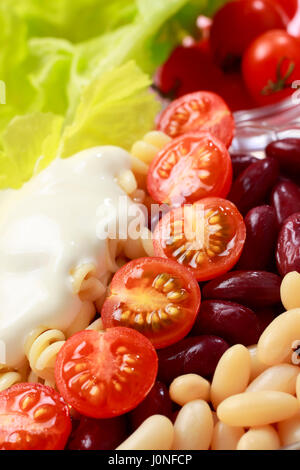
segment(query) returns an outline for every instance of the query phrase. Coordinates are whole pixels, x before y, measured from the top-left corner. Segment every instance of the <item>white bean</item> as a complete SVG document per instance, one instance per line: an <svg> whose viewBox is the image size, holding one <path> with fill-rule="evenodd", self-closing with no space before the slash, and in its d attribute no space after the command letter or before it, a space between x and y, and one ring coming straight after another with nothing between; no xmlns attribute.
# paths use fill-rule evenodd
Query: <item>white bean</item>
<svg viewBox="0 0 300 470"><path fill-rule="evenodd" d="M280 447L280 442L278 434L272 426L268 425L267 426L257 427L251 429L242 436L237 445L237 450L278 450Z"/></svg>
<svg viewBox="0 0 300 470"><path fill-rule="evenodd" d="M295 309L296 308L300 308L300 274L296 271L294 271L289 273L284 277L282 281L280 290L281 298L282 303L287 310Z"/></svg>
<svg viewBox="0 0 300 470"><path fill-rule="evenodd" d="M269 367L268 365L263 363L258 359L257 354L257 345L253 345L248 347L249 353L250 353L251 363L251 367L250 382L252 381L265 370Z"/></svg>
<svg viewBox="0 0 300 470"><path fill-rule="evenodd" d="M223 422L229 425L234 426L250 427L255 426L263 426L269 424L278 422L292 417L299 411L299 403L297 399L291 395L283 392L273 391L259 391L257 392L248 392L232 396L223 401L218 407L217 412L218 418Z"/></svg>
<svg viewBox="0 0 300 470"><path fill-rule="evenodd" d="M172 422L167 417L160 415L153 415L144 421L135 432L128 437L116 450L169 450L171 449L174 436L174 428Z"/></svg>
<svg viewBox="0 0 300 470"><path fill-rule="evenodd" d="M267 390L279 391L295 395L296 391L296 380L299 373L299 367L288 364L280 364L275 366L271 367L266 370L255 379L247 388L246 392L251 392Z"/></svg>
<svg viewBox="0 0 300 470"><path fill-rule="evenodd" d="M185 374L174 379L170 386L169 392L172 400L173 401L181 406L182 406L191 401L198 399L208 401L210 393L210 383L205 379L199 375L195 374Z"/></svg>
<svg viewBox="0 0 300 470"><path fill-rule="evenodd" d="M275 318L269 326L268 326L259 339L257 353L260 361L269 365L274 365L282 363L289 355L292 351L293 345L296 341L300 339L300 308L297 308L284 313Z"/></svg>
<svg viewBox="0 0 300 470"><path fill-rule="evenodd" d="M211 448L214 450L235 450L240 439L244 433L244 429L241 427L236 427L230 426L218 420L214 428Z"/></svg>
<svg viewBox="0 0 300 470"><path fill-rule="evenodd" d="M178 414L174 426L174 435L173 450L208 450L211 442L213 431L213 417L209 405L203 400L195 400L184 405Z"/></svg>
<svg viewBox="0 0 300 470"><path fill-rule="evenodd" d="M235 345L228 349L223 355L219 361L215 371L211 387L211 400L215 410L222 401L230 396L243 392L248 385L251 371L251 363L250 354L247 348L242 345Z"/></svg>
<svg viewBox="0 0 300 470"><path fill-rule="evenodd" d="M280 439L283 446L287 446L300 442L300 413L299 411L296 415L291 418L278 423L278 431Z"/></svg>

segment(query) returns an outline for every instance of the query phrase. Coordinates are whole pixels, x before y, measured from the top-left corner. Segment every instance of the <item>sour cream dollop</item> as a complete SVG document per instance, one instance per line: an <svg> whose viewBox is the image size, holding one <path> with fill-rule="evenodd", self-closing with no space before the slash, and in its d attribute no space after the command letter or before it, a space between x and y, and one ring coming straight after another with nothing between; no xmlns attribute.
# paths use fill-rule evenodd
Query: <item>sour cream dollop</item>
<svg viewBox="0 0 300 470"><path fill-rule="evenodd" d="M5 347L6 354L5 363L11 366L18 366L24 358L24 344L28 335L33 329L41 326L66 330L71 324L80 310L81 302L78 296L73 294L71 271L78 266L88 263L94 263L97 267L99 275L104 275L108 269L106 258L107 241L103 236L107 224L117 222L118 214L117 208L121 197L128 197L120 187L116 178L120 171L130 169L130 155L119 147L105 146L90 149L79 153L67 159L56 159L44 170L29 181L20 190L0 191L0 340ZM129 206L133 203L127 198Z"/></svg>

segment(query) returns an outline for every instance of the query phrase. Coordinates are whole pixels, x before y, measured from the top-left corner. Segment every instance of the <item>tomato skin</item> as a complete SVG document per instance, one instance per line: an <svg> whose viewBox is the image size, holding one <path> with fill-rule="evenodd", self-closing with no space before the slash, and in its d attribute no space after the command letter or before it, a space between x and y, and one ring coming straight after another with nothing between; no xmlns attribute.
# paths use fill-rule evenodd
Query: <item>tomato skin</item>
<svg viewBox="0 0 300 470"><path fill-rule="evenodd" d="M70 406L83 415L94 418L110 418L124 414L137 406L151 390L156 378L158 366L158 361L156 351L148 339L133 329L121 327L108 329L105 333L89 330L85 330L75 334L67 340L59 352L56 360L55 375L58 390ZM147 369L147 376L143 374Z"/></svg>
<svg viewBox="0 0 300 470"><path fill-rule="evenodd" d="M273 3L279 6L283 9L289 18L290 19L294 18L295 15L298 9L298 0L271 0L272 2Z"/></svg>
<svg viewBox="0 0 300 470"><path fill-rule="evenodd" d="M213 20L210 37L214 56L217 63L228 68L235 64L242 56L244 52L253 40L260 35L269 30L278 29L286 29L288 22L283 10L269 0L233 0L222 7L216 14Z"/></svg>
<svg viewBox="0 0 300 470"><path fill-rule="evenodd" d="M150 340L156 349L164 348L176 342L186 336L192 328L200 307L201 295L199 285L189 270L172 260L162 258L149 257L133 260L122 267L113 277L110 287L111 292L105 301L101 313L101 315L105 329L122 325L137 329ZM166 325L161 318L158 328L153 323L147 324L145 319L141 326L133 321L136 315L144 315L155 312L158 316L164 308L171 305L179 306L182 311L178 319L169 314ZM172 281L173 287L171 292L184 292L185 297L182 301L178 301L173 304L172 300L168 300L167 294L162 294L162 290L153 285L158 276L167 276L165 284ZM118 313L122 307L124 312L131 311L133 315L123 325L122 316ZM149 310L147 310L147 301L149 305ZM142 297L139 302L139 293ZM156 301L158 306L156 311Z"/></svg>
<svg viewBox="0 0 300 470"><path fill-rule="evenodd" d="M37 383L19 383L0 393L0 450L63 450L66 444L72 428L69 412L69 408L62 398L53 388ZM7 422L8 413L11 418L9 422Z"/></svg>
<svg viewBox="0 0 300 470"><path fill-rule="evenodd" d="M200 42L187 46L182 45L175 48L168 59L159 69L155 77L155 84L163 94L169 94L176 98L180 97L186 94L201 90L216 91L223 79L223 71L215 64L211 52L210 43L207 39Z"/></svg>
<svg viewBox="0 0 300 470"><path fill-rule="evenodd" d="M178 46L172 53L169 58L159 69L155 77L155 83L162 94L170 95L174 98L178 98L184 95L202 90L213 92L221 96L233 112L241 110L250 109L256 106L245 85L241 72L224 72L215 62L211 51L210 42L207 40L202 40L201 42L187 46Z"/></svg>
<svg viewBox="0 0 300 470"><path fill-rule="evenodd" d="M149 167L147 181L147 188L149 193L153 199L160 203L165 203L174 207L179 206L185 203L192 203L204 197L225 197L228 195L232 181L232 168L231 159L227 149L221 141L207 132L201 132L197 133L188 133L174 139L159 152Z"/></svg>
<svg viewBox="0 0 300 470"><path fill-rule="evenodd" d="M253 42L245 53L242 65L242 69L245 82L251 94L257 103L261 105L273 104L287 97L295 92L295 88L292 88L292 83L300 78L300 40L291 36L283 31L277 30L268 32L258 38ZM278 75L279 71L283 82L280 84ZM294 67L293 71L290 67Z"/></svg>
<svg viewBox="0 0 300 470"><path fill-rule="evenodd" d="M255 108L256 104L249 92L243 79L241 71L237 71L239 72L224 73L222 81L214 91L220 95L228 105L232 112L251 109Z"/></svg>
<svg viewBox="0 0 300 470"><path fill-rule="evenodd" d="M199 200L185 212L185 207L176 208L164 215L156 227L153 235L154 251L156 256L165 257L175 260L189 269L198 281L205 281L213 279L230 270L237 262L241 254L246 238L246 229L243 218L233 203L224 199L211 197ZM218 216L218 221L210 221L210 217ZM195 239L200 245L195 246ZM214 229L213 224L220 226ZM218 231L216 240L216 231Z"/></svg>
<svg viewBox="0 0 300 470"><path fill-rule="evenodd" d="M235 127L233 115L228 107L222 98L216 94L211 92L200 91L200 92L191 93L183 96L172 102L161 114L158 121L157 128L169 135L173 138L188 132L208 131L214 136L219 138L228 148L232 141Z"/></svg>

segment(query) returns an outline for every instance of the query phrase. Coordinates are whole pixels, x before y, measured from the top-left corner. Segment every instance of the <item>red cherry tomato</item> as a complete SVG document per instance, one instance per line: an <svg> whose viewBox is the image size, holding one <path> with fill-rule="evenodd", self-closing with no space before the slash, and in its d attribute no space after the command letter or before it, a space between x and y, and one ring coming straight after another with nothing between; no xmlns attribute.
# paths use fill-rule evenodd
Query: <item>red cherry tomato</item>
<svg viewBox="0 0 300 470"><path fill-rule="evenodd" d="M211 51L210 42L207 40L202 40L201 42L187 46L180 46L175 49L169 58L158 71L155 78L155 84L163 94L171 95L177 98L187 94L202 90L210 91L216 93L222 97L232 111L244 110L252 108L256 106L246 87L241 73L237 72L225 73L215 62Z"/></svg>
<svg viewBox="0 0 300 470"><path fill-rule="evenodd" d="M13 386L7 390L0 393L0 450L63 450L71 431L71 422L69 414L69 409L63 399L55 390L50 387L39 384L26 383L22 383Z"/></svg>
<svg viewBox="0 0 300 470"><path fill-rule="evenodd" d="M242 66L244 79L249 90L256 102L262 105L271 104L279 101L295 92L295 88L292 87L293 82L299 79L300 75L300 40L291 36L287 33L283 31L278 30L268 32L256 39L245 53Z"/></svg>
<svg viewBox="0 0 300 470"><path fill-rule="evenodd" d="M231 159L227 149L221 141L207 132L201 132L197 133L188 133L174 139L160 151L152 162L148 171L147 184L148 191L154 200L160 203L165 203L174 206L179 206L185 203L189 203L194 202L202 198L211 196L226 197L229 192L232 180L232 168Z"/></svg>
<svg viewBox="0 0 300 470"><path fill-rule="evenodd" d="M187 46L178 46L172 53L166 62L159 68L155 78L155 83L161 93L169 95L177 98L189 93L195 92L201 90L214 91L218 89L223 80L223 71L214 63L210 48L210 44L208 40L202 40L201 42Z"/></svg>
<svg viewBox="0 0 300 470"><path fill-rule="evenodd" d="M144 335L148 337L156 348L161 348L171 345L186 336L193 326L200 304L200 290L197 282L188 269L171 260L148 257L134 260L122 267L114 276L110 286L110 294L103 305L101 316L105 328L121 325L134 328Z"/></svg>
<svg viewBox="0 0 300 470"><path fill-rule="evenodd" d="M234 204L224 199L216 198L205 198L193 204L174 209L163 217L154 231L154 248L156 256L163 256L175 260L182 265L187 267L194 275L198 281L204 281L212 279L230 270L237 262L241 254L246 236L246 230L243 218L236 208Z"/></svg>
<svg viewBox="0 0 300 470"><path fill-rule="evenodd" d="M255 102L251 96L247 88L243 79L242 73L240 72L224 73L223 76L223 80L219 83L218 87L214 91L220 95L228 105L232 112L251 109L255 108L257 106Z"/></svg>
<svg viewBox="0 0 300 470"><path fill-rule="evenodd" d="M268 30L277 29L286 29L288 22L283 10L269 0L234 0L224 5L216 14L213 20L210 36L213 54L218 64L227 67L231 66L242 57L243 53L254 39Z"/></svg>
<svg viewBox="0 0 300 470"><path fill-rule="evenodd" d="M73 406L79 412L84 415L96 418L108 418L123 414L137 406L143 400L154 384L157 372L157 355L150 341L144 336L132 329L119 327L110 329L104 333L88 330L82 331L69 338L60 350L56 360L55 375L58 389L69 405Z"/></svg>
<svg viewBox="0 0 300 470"><path fill-rule="evenodd" d="M271 0L271 2L281 7L285 12L290 19L294 18L298 8L299 0Z"/></svg>
<svg viewBox="0 0 300 470"><path fill-rule="evenodd" d="M164 110L159 119L157 128L166 133L173 138L188 132L208 131L213 135L218 138L229 148L233 137L234 129L234 120L231 111L221 97L213 93L203 91L189 94L181 97L174 101Z"/></svg>

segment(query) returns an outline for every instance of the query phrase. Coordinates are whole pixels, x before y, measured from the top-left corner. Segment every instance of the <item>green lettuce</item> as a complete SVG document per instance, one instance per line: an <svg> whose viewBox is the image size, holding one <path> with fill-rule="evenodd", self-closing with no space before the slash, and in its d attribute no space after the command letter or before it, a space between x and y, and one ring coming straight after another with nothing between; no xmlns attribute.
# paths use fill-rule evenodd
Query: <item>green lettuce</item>
<svg viewBox="0 0 300 470"><path fill-rule="evenodd" d="M0 104L0 188L18 187L58 155L65 157L88 146L110 143L127 148L152 127L159 106L153 94L147 90L151 82L149 78L195 21L196 16L203 11L213 10L223 0L6 0L0 3L0 78L6 85L6 104Z"/></svg>
<svg viewBox="0 0 300 470"><path fill-rule="evenodd" d="M101 77L93 80L83 93L72 124L66 127L62 139L60 156L64 158L84 149L98 145L117 145L125 149L130 149L133 143L153 127L154 119L161 107L153 94L148 89L151 82L148 76L141 71L134 62L130 61L124 65L109 71Z"/></svg>
<svg viewBox="0 0 300 470"><path fill-rule="evenodd" d="M14 188L18 188L34 174L45 168L56 157L60 143L63 121L63 117L50 113L36 113L16 117L10 122L5 131L2 138L4 151L0 155L0 187L3 188L9 187Z"/></svg>
<svg viewBox="0 0 300 470"><path fill-rule="evenodd" d="M155 96L149 89L151 82L150 78L131 60L130 62L105 73L99 78L95 79L85 88L73 120L69 125L65 125L64 118L58 114L36 112L22 116L15 117L8 125L2 137L3 150L0 154L0 189L9 188L18 188L35 174L43 169L56 157L66 158L83 149L99 145L116 145L126 149L130 148L133 143L153 127L154 119L160 108Z"/></svg>

